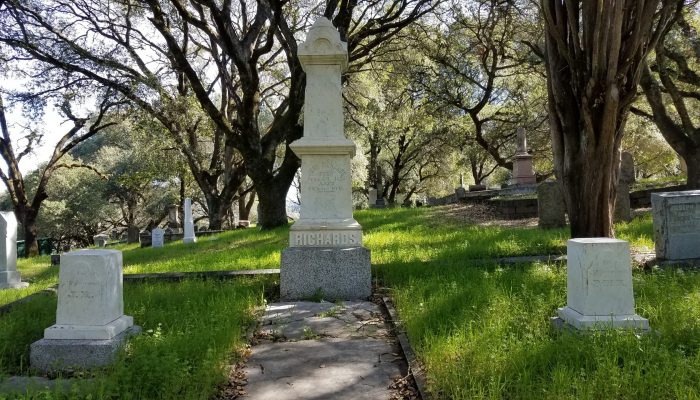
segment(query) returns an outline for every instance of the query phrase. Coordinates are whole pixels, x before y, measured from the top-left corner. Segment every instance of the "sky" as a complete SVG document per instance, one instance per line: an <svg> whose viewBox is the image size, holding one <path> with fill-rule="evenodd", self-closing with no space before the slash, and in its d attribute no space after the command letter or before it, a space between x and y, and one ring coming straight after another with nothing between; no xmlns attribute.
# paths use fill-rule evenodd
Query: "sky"
<svg viewBox="0 0 700 400"><path fill-rule="evenodd" d="M23 175L35 169L39 164L48 160L52 153L53 148L63 134L70 128L70 124L63 119L54 107L48 106L42 119L37 121L29 121L22 114L22 110L18 107L12 107L6 110L6 118L15 154L24 149L26 142L23 138L26 134L25 126L29 125L30 123L40 129L44 136L39 146L35 146L35 150L20 161L20 169ZM18 80L6 79L0 83L0 91L15 90L21 88L22 82ZM7 169L5 163L0 163L1 170L6 171ZM8 106L6 95L3 99L6 107ZM5 191L4 186L0 190Z"/></svg>

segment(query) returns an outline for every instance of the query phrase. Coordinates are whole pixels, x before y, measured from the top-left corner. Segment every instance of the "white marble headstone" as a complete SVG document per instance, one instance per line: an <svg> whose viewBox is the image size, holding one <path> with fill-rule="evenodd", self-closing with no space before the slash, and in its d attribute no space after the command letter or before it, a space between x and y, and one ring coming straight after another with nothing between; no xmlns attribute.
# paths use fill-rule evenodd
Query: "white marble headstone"
<svg viewBox="0 0 700 400"><path fill-rule="evenodd" d="M196 238L194 230L193 214L192 213L191 199L185 197L184 204L184 232L183 243L192 243L196 242Z"/></svg>
<svg viewBox="0 0 700 400"><path fill-rule="evenodd" d="M44 339L85 339L104 340L111 339L133 325L133 318L123 314L122 252L115 250L80 250L61 255L56 324L46 329L44 335Z"/></svg>
<svg viewBox="0 0 700 400"><path fill-rule="evenodd" d="M622 240L607 238L580 238L567 241L567 306L558 310L559 317L580 330L601 327L619 327L648 329L648 321L635 314L635 307L632 283L631 261L629 243Z"/></svg>
<svg viewBox="0 0 700 400"><path fill-rule="evenodd" d="M327 18L319 18L307 34L306 41L299 46L298 56L307 76L304 109L304 133L303 138L291 144L291 149L302 159L300 219L290 227L290 247L354 247L362 245L362 228L352 216L351 160L355 153L355 144L345 137L342 101L342 73L348 68L347 44L341 40L338 32Z"/></svg>
<svg viewBox="0 0 700 400"><path fill-rule="evenodd" d="M151 246L155 248L159 248L164 246L164 240L165 232L163 229L159 228L154 228L151 233L152 237Z"/></svg>
<svg viewBox="0 0 700 400"><path fill-rule="evenodd" d="M27 287L28 283L21 281L19 272L17 270L17 221L14 212L0 212L0 289L11 288L20 288Z"/></svg>

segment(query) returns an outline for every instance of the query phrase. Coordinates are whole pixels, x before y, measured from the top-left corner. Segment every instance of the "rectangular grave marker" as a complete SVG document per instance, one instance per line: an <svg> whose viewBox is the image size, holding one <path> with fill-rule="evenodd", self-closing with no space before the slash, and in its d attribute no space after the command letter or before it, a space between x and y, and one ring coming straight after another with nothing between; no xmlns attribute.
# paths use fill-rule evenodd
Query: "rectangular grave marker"
<svg viewBox="0 0 700 400"><path fill-rule="evenodd" d="M657 258L671 261L700 259L700 190L688 191L657 193L652 193L652 210L656 252Z"/></svg>
<svg viewBox="0 0 700 400"><path fill-rule="evenodd" d="M164 246L165 236L165 232L163 229L159 228L154 228L151 233L152 237L151 244L152 247L156 248L160 248Z"/></svg>
<svg viewBox="0 0 700 400"><path fill-rule="evenodd" d="M561 319L578 329L621 328L648 329L648 321L635 313L635 307L632 283L631 261L629 243L622 240L607 238L578 238L567 241L567 306L558 310L558 314Z"/></svg>

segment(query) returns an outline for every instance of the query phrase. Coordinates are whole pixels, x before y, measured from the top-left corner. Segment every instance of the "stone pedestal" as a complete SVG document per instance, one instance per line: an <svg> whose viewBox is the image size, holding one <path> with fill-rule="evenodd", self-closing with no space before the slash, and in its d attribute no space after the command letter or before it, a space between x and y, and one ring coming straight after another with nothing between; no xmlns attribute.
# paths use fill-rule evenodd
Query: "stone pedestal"
<svg viewBox="0 0 700 400"><path fill-rule="evenodd" d="M558 228L566 226L566 208L564 199L559 182L547 181L539 184L537 188L539 227L545 229L554 228Z"/></svg>
<svg viewBox="0 0 700 400"><path fill-rule="evenodd" d="M120 345L126 336L139 329L133 326L133 318L123 314L122 257L121 252L114 250L83 250L62 254L59 276L58 301L55 325L45 329L44 338L31 344L30 359L30 367L43 371L60 371L76 369L86 369L105 365L112 361Z"/></svg>
<svg viewBox="0 0 700 400"><path fill-rule="evenodd" d="M0 289L16 289L28 287L28 283L21 281L20 274L17 270L17 221L13 212L0 212Z"/></svg>
<svg viewBox="0 0 700 400"><path fill-rule="evenodd" d="M533 168L532 155L526 153L522 154L516 154L513 160L513 183L517 185L527 185L536 184L536 179Z"/></svg>
<svg viewBox="0 0 700 400"><path fill-rule="evenodd" d="M618 239L602 238L580 238L567 241L567 306L558 310L558 316L565 322L577 329L596 329L625 328L649 330L648 320L636 315L632 283L631 261L629 243Z"/></svg>
<svg viewBox="0 0 700 400"><path fill-rule="evenodd" d="M280 295L282 299L308 299L322 293L324 299L331 301L339 299L361 299L368 298L371 294L370 251L363 247L323 247L313 248L291 247L283 250L281 258L282 262L282 267L280 271Z"/></svg>
<svg viewBox="0 0 700 400"><path fill-rule="evenodd" d="M183 244L192 243L196 242L196 238L195 234L191 203L191 199L187 198L184 201L184 229Z"/></svg>
<svg viewBox="0 0 700 400"><path fill-rule="evenodd" d="M656 255L658 259L672 261L695 259L700 259L700 190L692 190L690 191L653 193L651 198Z"/></svg>
<svg viewBox="0 0 700 400"><path fill-rule="evenodd" d="M151 246L155 248L160 248L164 246L165 231L163 229L159 228L154 228L151 233Z"/></svg>
<svg viewBox="0 0 700 400"><path fill-rule="evenodd" d="M299 46L298 57L306 73L306 88L304 110L304 137L291 144L291 149L302 159L301 176L301 202L300 219L290 227L290 247L282 253L280 285L283 300L307 298L318 292L336 299L355 299L367 297L371 289L369 250L362 248L362 227L353 219L352 211L351 160L355 153L355 144L344 136L341 74L347 69L347 45L340 40L339 34L327 18L319 18L308 33L306 41Z"/></svg>
<svg viewBox="0 0 700 400"><path fill-rule="evenodd" d="M536 184L536 179L533 167L532 156L528 153L527 146L526 132L523 127L519 127L516 132L516 153L513 159L513 184L518 185L532 185Z"/></svg>
<svg viewBox="0 0 700 400"><path fill-rule="evenodd" d="M461 186L455 189L455 194L458 200L466 197L467 191L464 187Z"/></svg>

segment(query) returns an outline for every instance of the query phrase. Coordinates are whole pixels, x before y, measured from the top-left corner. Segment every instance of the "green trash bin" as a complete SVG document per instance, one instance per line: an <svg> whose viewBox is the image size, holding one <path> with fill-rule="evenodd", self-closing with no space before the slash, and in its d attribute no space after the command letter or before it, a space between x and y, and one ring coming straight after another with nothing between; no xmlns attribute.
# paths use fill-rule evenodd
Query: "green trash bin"
<svg viewBox="0 0 700 400"><path fill-rule="evenodd" d="M49 255L52 253L53 245L53 238L40 238L39 240L38 238L39 255Z"/></svg>
<svg viewBox="0 0 700 400"><path fill-rule="evenodd" d="M40 238L37 240L39 251L39 255L51 255L53 248L53 244L54 238ZM25 240L17 240L17 254L20 258L24 255L25 249Z"/></svg>

